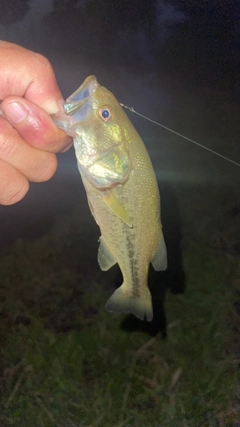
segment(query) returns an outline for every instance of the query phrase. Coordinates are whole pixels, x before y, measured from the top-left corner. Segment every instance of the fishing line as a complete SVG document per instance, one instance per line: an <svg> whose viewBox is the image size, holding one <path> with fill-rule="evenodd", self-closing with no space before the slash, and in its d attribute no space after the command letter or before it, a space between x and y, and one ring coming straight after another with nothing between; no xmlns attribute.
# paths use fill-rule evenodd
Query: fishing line
<svg viewBox="0 0 240 427"><path fill-rule="evenodd" d="M236 162L229 158L197 142L192 139L185 136L169 128L154 120L153 120L138 112L132 107L129 107L121 103L120 104L121 106L127 109L141 117L161 127L170 132L175 134L180 137L202 148L231 163L235 165L236 166L240 167L240 163Z"/></svg>

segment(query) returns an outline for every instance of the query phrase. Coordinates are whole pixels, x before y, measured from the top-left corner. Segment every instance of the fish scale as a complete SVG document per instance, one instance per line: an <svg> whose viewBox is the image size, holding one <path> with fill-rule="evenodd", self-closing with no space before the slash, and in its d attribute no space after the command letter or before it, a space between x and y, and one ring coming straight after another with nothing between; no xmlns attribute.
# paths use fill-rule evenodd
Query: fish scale
<svg viewBox="0 0 240 427"><path fill-rule="evenodd" d="M156 270L164 270L167 266L167 256L160 218L160 197L157 182L149 156L142 140L113 94L105 88L99 85L95 77L90 75L75 93L67 99L65 105L66 114L61 112L54 116L54 123L73 137L75 150L79 169L86 192L90 209L101 231L98 259L101 269L106 271L117 262L123 275L123 284L112 294L105 307L112 312L122 312L131 313L141 319L152 320L153 314L151 296L148 286L148 272L150 261Z"/></svg>

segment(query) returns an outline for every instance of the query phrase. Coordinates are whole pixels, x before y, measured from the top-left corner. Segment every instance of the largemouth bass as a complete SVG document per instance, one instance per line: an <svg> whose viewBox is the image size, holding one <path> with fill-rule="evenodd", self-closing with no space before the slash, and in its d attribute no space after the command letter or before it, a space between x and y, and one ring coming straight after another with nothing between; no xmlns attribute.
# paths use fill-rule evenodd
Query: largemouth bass
<svg viewBox="0 0 240 427"><path fill-rule="evenodd" d="M80 87L66 101L64 105L65 114L61 113L54 115L54 122L69 135L73 137L78 166L86 192L90 209L101 231L100 244L98 252L98 261L101 269L105 271L111 268L117 262L123 275L123 283L112 295L107 302L106 307L110 312L125 312L134 314L138 318L151 321L153 317L151 296L148 286L148 274L149 266L151 262L155 270L164 270L167 266L167 256L160 218L160 199L157 182L149 156L142 140L113 94L105 88L99 85L94 76L89 76Z"/></svg>

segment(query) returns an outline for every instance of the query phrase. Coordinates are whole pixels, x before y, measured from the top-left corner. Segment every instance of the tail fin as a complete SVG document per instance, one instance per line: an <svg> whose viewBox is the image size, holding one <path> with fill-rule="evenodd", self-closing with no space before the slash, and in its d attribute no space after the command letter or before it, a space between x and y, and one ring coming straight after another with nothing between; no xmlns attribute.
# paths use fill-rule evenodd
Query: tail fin
<svg viewBox="0 0 240 427"><path fill-rule="evenodd" d="M111 312L124 313L131 313L143 321L146 316L147 321L151 321L153 317L153 313L151 297L150 290L146 289L147 292L139 296L135 296L130 293L125 291L123 285L116 289L115 291L109 299L106 304L106 309Z"/></svg>

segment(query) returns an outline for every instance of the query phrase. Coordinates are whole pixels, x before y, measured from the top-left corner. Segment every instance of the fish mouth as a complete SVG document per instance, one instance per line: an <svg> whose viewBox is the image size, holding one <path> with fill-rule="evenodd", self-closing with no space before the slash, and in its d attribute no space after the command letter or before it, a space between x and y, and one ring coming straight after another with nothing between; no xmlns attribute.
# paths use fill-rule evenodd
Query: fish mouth
<svg viewBox="0 0 240 427"><path fill-rule="evenodd" d="M92 76L87 77L81 86L71 95L67 99L64 103L63 107L63 111L59 111L58 113L52 115L52 118L56 126L63 130L70 136L74 137L76 134L75 125L80 123L86 119L89 114L92 110L92 98L98 86L97 80L95 76L91 75Z"/></svg>
<svg viewBox="0 0 240 427"><path fill-rule="evenodd" d="M90 101L97 88L98 85L96 77L92 75L86 78L82 85L71 95L67 98L64 104L64 111L67 116L74 116L74 121L79 122L83 120L87 116L90 111L92 107Z"/></svg>

